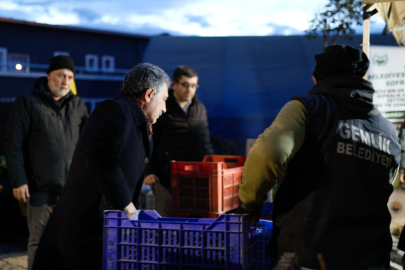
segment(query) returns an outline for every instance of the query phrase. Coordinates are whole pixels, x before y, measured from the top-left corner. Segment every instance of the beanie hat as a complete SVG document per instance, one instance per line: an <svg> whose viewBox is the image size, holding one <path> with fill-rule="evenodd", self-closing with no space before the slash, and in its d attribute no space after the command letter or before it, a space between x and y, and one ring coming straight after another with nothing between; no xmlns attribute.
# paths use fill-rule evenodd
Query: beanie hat
<svg viewBox="0 0 405 270"><path fill-rule="evenodd" d="M59 55L54 57L53 57L50 62L50 65L47 71L47 73L49 73L55 70L62 69L68 69L75 73L75 68L74 63L71 57L64 55Z"/></svg>
<svg viewBox="0 0 405 270"><path fill-rule="evenodd" d="M362 50L351 47L352 46L341 44L343 45L333 45L326 48L324 53L319 54L314 56L317 63L313 75L318 81L331 77L349 75L363 77L366 73L369 67L369 61L367 56Z"/></svg>

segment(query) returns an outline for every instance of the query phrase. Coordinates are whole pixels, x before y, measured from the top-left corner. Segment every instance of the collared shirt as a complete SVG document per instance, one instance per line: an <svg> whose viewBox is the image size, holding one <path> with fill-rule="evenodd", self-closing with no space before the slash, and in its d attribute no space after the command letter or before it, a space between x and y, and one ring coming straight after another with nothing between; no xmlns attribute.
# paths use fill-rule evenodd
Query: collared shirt
<svg viewBox="0 0 405 270"><path fill-rule="evenodd" d="M189 103L183 108L181 106L177 99L175 99L177 103L178 105L179 103L180 108L182 108L182 109L185 113L187 115L188 114L188 110L192 102Z"/></svg>

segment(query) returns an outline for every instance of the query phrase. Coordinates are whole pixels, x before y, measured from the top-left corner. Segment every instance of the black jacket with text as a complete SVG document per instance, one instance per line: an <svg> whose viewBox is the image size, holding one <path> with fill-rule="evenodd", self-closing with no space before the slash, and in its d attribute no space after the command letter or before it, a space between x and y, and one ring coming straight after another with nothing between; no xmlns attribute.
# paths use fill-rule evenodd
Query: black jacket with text
<svg viewBox="0 0 405 270"><path fill-rule="evenodd" d="M303 103L307 112L305 140L302 147L288 164L288 170L275 195L273 216L274 230L270 247L273 256L279 256L284 252L296 252L301 266L313 269L320 269L317 257L319 253L324 256L328 269L351 269L356 270L367 269L371 266L385 266L389 268L390 253L392 242L389 227L391 218L387 205L392 189L391 180L394 170L398 167L400 158L400 147L396 130L393 124L383 117L374 106L372 102L374 91L371 83L359 77L349 76L324 79L312 88L308 96L295 98Z"/></svg>

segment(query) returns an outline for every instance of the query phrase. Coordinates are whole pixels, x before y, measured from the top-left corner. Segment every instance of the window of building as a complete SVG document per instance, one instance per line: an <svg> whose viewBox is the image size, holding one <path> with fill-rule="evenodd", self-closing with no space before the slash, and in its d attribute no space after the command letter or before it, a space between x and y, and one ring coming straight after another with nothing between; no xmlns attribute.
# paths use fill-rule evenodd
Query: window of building
<svg viewBox="0 0 405 270"><path fill-rule="evenodd" d="M7 70L11 72L29 72L30 57L28 54L18 53L8 53L7 58L8 65L7 66Z"/></svg>
<svg viewBox="0 0 405 270"><path fill-rule="evenodd" d="M98 55L88 54L87 53L85 60L85 70L91 72L98 72L99 68L99 64L98 62L99 58Z"/></svg>
<svg viewBox="0 0 405 270"><path fill-rule="evenodd" d="M103 72L114 72L115 66L115 57L113 56L103 55L101 59L101 68Z"/></svg>
<svg viewBox="0 0 405 270"><path fill-rule="evenodd" d="M63 51L54 51L53 55L54 57L60 55L65 55L69 56L69 52Z"/></svg>
<svg viewBox="0 0 405 270"><path fill-rule="evenodd" d="M7 69L7 48L1 47L0 48L0 71L6 71Z"/></svg>

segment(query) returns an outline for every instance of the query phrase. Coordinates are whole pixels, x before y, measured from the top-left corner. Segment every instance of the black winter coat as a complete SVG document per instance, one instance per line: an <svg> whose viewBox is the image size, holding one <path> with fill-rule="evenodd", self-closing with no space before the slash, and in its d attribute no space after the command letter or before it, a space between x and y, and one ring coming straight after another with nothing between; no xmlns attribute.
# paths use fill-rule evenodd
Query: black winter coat
<svg viewBox="0 0 405 270"><path fill-rule="evenodd" d="M137 202L152 151L153 141L148 139L149 133L146 118L142 111L132 98L121 92L115 99L102 102L96 108L90 117L79 139L73 159L70 174L62 195L38 248L36 255L33 269L101 269L102 255L102 245L103 211L107 209L121 210L132 201Z"/></svg>
<svg viewBox="0 0 405 270"><path fill-rule="evenodd" d="M30 192L45 192L59 195L67 177L73 154L79 135L80 131L88 117L87 108L81 99L70 92L64 97L60 107L54 100L47 85L47 77L41 77L36 82L31 92L21 96L17 97L8 122L4 139L4 144L9 178L13 189L28 183Z"/></svg>
<svg viewBox="0 0 405 270"><path fill-rule="evenodd" d="M162 185L170 190L170 160L183 161L202 161L205 155L213 154L213 149L210 140L210 135L208 127L207 115L205 107L195 96L188 109L187 115L177 102L173 94L173 90L170 90L168 99L166 103L167 111L158 119L157 123L153 125L153 129L154 149L151 168L148 171L158 176Z"/></svg>
<svg viewBox="0 0 405 270"><path fill-rule="evenodd" d="M400 169L400 173L405 173L405 120L401 125L399 133L399 138L401 146L401 156Z"/></svg>

